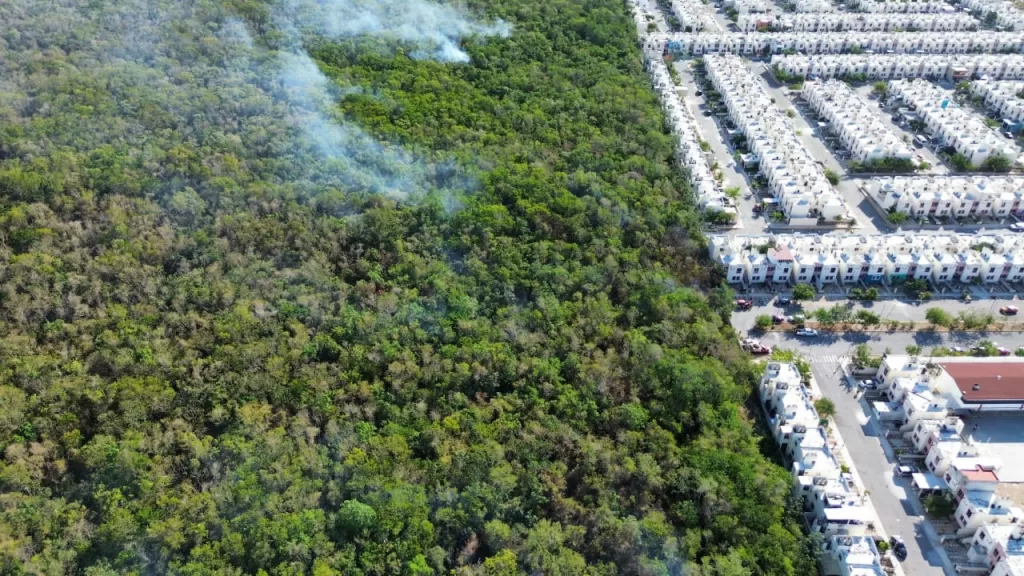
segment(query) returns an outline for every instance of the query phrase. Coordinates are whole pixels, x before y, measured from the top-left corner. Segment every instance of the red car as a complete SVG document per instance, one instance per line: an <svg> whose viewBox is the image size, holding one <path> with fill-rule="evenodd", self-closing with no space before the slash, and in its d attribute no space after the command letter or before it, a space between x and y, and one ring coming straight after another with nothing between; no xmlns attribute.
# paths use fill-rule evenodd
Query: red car
<svg viewBox="0 0 1024 576"><path fill-rule="evenodd" d="M1013 306L1005 306L1000 308L1000 313L1004 315L1016 315L1019 311L1017 307Z"/></svg>
<svg viewBox="0 0 1024 576"><path fill-rule="evenodd" d="M736 306L741 310L750 310L753 306L753 301L740 299L736 301Z"/></svg>
<svg viewBox="0 0 1024 576"><path fill-rule="evenodd" d="M750 352L755 355L766 355L771 353L771 348L766 346L759 345L755 345L750 347Z"/></svg>

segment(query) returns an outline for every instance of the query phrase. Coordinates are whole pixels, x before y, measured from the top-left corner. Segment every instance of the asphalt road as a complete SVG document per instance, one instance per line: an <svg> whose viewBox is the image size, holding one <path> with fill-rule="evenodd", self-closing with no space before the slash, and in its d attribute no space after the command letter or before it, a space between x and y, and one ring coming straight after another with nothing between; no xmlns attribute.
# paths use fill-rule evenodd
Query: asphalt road
<svg viewBox="0 0 1024 576"><path fill-rule="evenodd" d="M878 514L886 533L903 537L907 547L908 556L901 564L907 576L922 576L947 574L954 575L944 565L939 541L935 532L927 522L920 504L914 495L908 478L895 477L892 468L893 464L885 454L880 437L882 433L875 420L867 417L870 412L866 404L854 396L856 391L848 386L837 363L815 362L812 366L812 371L824 395L834 401L836 407L835 422Z"/></svg>
<svg viewBox="0 0 1024 576"><path fill-rule="evenodd" d="M885 320L912 321L925 321L928 308L940 307L955 316L960 312L974 312L980 314L991 314L999 320L999 309L1004 306L1013 305L1024 310L1024 302L1017 299L989 299L967 303L962 300L944 299L918 304L912 302L892 299L869 303L853 303L853 310L867 309L874 312ZM745 332L754 329L757 316L764 314L772 315L781 314L790 315L800 313L808 315L816 309L827 308L847 301L818 300L811 302L805 302L798 306L778 307L773 304L758 306L746 311L734 310L732 314L732 324L737 330ZM757 297L763 299L767 297Z"/></svg>
<svg viewBox="0 0 1024 576"><path fill-rule="evenodd" d="M769 347L795 350L812 362L835 362L841 356L852 356L857 345L866 343L871 349L872 353L879 355L887 351L899 354L905 353L906 345L921 345L924 354L928 354L934 346L958 346L966 348L984 340L992 341L996 346L1008 347L1012 350L1024 345L1024 333L990 333L962 332L942 333L922 332L830 333L824 333L820 336L812 338L801 338L790 332L769 332L763 335L756 332L750 335Z"/></svg>

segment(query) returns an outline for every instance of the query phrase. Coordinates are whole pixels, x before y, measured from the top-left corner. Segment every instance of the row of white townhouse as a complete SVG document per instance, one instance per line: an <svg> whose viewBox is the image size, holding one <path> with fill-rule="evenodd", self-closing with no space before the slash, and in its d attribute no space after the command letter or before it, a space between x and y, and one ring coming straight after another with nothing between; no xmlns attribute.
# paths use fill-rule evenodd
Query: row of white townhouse
<svg viewBox="0 0 1024 576"><path fill-rule="evenodd" d="M910 13L951 13L956 10L952 5L938 0L906 1L850 0L846 5L860 12L879 13L895 13L899 12Z"/></svg>
<svg viewBox="0 0 1024 576"><path fill-rule="evenodd" d="M872 179L866 188L871 197L886 210L903 213L915 218L932 217L942 218L947 217L961 218L975 216L1002 218L1012 215L1024 216L1024 177L1007 175L997 176L901 176Z"/></svg>
<svg viewBox="0 0 1024 576"><path fill-rule="evenodd" d="M1008 233L967 235L951 234L917 235L910 234L822 236L784 235L716 236L710 238L709 249L712 260L723 267L727 282L734 285L787 284L806 283L820 287L829 284L854 285L862 283L894 284L910 279L926 280L937 286L964 283L1024 282L1024 240Z"/></svg>
<svg viewBox="0 0 1024 576"><path fill-rule="evenodd" d="M916 32L910 33L888 32L844 32L822 33L799 32L733 33L680 33L652 35L649 39L666 51L683 55L696 55L720 53L730 53L751 56L778 54L794 51L804 54L841 54L866 51L882 54L951 54L1024 52L1024 32L988 32L981 34L966 32Z"/></svg>
<svg viewBox="0 0 1024 576"><path fill-rule="evenodd" d="M984 406L1001 410L1019 411L1021 406L1021 391L1006 393L1020 383L1020 378L1010 376L1024 367L1021 363L958 362L950 363L934 358L926 362L904 355L885 355L876 375L886 402L875 402L875 411L880 417L895 420L917 454L924 457L924 470L913 477L916 489L947 493L954 503L953 516L957 525L957 535L968 548L967 560L975 570L982 566L990 576L1024 576L1024 509L1002 489L1006 485L1001 475L1004 469L1002 460L983 451L985 446L964 435L964 422L954 413L975 411ZM985 378L988 374L1007 373L1005 386L1001 378ZM991 399L1002 396L1009 404L993 405ZM1009 477L1011 483L1020 479Z"/></svg>
<svg viewBox="0 0 1024 576"><path fill-rule="evenodd" d="M1024 100L1019 95L1024 93L1024 82L1009 81L979 80L971 83L971 93L981 98L988 109L997 113L1000 118L1017 122L1024 120Z"/></svg>
<svg viewBox="0 0 1024 576"><path fill-rule="evenodd" d="M910 148L869 108L869 104L855 93L845 82L834 80L806 82L801 91L803 97L808 104L819 116L827 122L830 129L850 153L852 160L863 163L890 158L910 160L913 155Z"/></svg>
<svg viewBox="0 0 1024 576"><path fill-rule="evenodd" d="M956 152L966 157L972 166L979 167L988 159L995 156L1003 156L1011 162L1015 162L1019 154L1017 147L1010 141L986 125L982 118L972 111L962 108L952 98L952 94L927 81L921 80L894 80L888 83L890 98L899 99L917 113L925 124L928 133L940 139L942 145L954 148Z"/></svg>
<svg viewBox="0 0 1024 576"><path fill-rule="evenodd" d="M697 122L678 94L678 88L671 76L665 62L657 52L647 52L645 63L666 115L666 121L676 139L676 155L680 168L686 172L700 205L705 209L717 210L735 214L736 210L731 199L727 197L714 178L706 157L700 146L702 140L697 128Z"/></svg>
<svg viewBox="0 0 1024 576"><path fill-rule="evenodd" d="M707 31L720 33L724 31L722 27L715 18L711 8L699 0L671 0L671 11L677 20L682 30L688 32L694 32Z"/></svg>
<svg viewBox="0 0 1024 576"><path fill-rule="evenodd" d="M754 76L744 60L736 56L709 55L705 59L707 77L721 96L733 121L746 138L750 151L757 156L761 172L767 180L769 189L792 224L804 225L817 223L820 218L830 220L846 217L846 205L825 177L822 169L809 154L797 137L788 119L772 101L758 78Z"/></svg>
<svg viewBox="0 0 1024 576"><path fill-rule="evenodd" d="M859 494L852 484L849 473L844 473L830 443L828 433L814 407L810 394L803 384L796 366L789 363L769 362L759 384L759 396L766 413L771 433L787 460L792 462L793 490L795 497L802 502L809 527L813 531L823 534L825 538L867 535L873 515L864 505L865 495Z"/></svg>
<svg viewBox="0 0 1024 576"><path fill-rule="evenodd" d="M875 411L879 416L896 422L916 453L924 457L923 478L914 478L916 488L948 492L955 505L953 516L958 526L957 535L968 540L977 537L980 529L1018 526L1024 519L1024 511L1001 490L1003 462L998 456L988 455L981 449L985 446L963 435L964 422L953 413L962 407L965 397L969 400L978 376L991 370L1006 370L1007 376L1023 366L967 363L919 362L917 358L901 355L885 355L876 375L884 401L874 403ZM985 558L975 557L994 567L999 558L986 557L993 550L985 549ZM971 551L979 557L980 549Z"/></svg>
<svg viewBox="0 0 1024 576"><path fill-rule="evenodd" d="M990 13L994 13L996 17L996 24L1003 29L1024 30L1024 12L1017 8L1015 4L1008 0L961 0L961 5L967 9L980 15L983 19Z"/></svg>
<svg viewBox="0 0 1024 576"><path fill-rule="evenodd" d="M837 12L837 5L829 0L795 0L791 3L794 11L800 13L818 13Z"/></svg>
<svg viewBox="0 0 1024 576"><path fill-rule="evenodd" d="M767 24L767 29L812 32L863 31L925 31L940 32L976 30L979 22L967 13L858 13L839 12L835 13L775 13ZM753 14L740 14L735 24L742 33L766 29L764 16Z"/></svg>
<svg viewBox="0 0 1024 576"><path fill-rule="evenodd" d="M765 0L725 0L722 6L735 10L738 14L761 13L771 12L774 8L774 4Z"/></svg>
<svg viewBox="0 0 1024 576"><path fill-rule="evenodd" d="M772 66L793 77L813 77L828 78L860 75L869 80L910 78L947 79L955 81L968 80L985 76L995 80L1024 79L1024 54L854 54L832 55L805 55L791 54L773 56L771 60Z"/></svg>

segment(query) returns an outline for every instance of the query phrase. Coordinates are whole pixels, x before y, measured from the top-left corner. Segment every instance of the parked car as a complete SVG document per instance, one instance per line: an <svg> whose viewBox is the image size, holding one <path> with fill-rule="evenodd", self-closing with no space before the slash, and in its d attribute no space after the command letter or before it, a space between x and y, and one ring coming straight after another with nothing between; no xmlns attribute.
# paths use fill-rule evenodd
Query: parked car
<svg viewBox="0 0 1024 576"><path fill-rule="evenodd" d="M797 330L796 335L802 337L815 337L819 335L818 330L805 328L803 329Z"/></svg>
<svg viewBox="0 0 1024 576"><path fill-rule="evenodd" d="M1014 223L1009 226L1009 230L1016 232L1024 232L1024 222L1017 222L1015 223Z"/></svg>
<svg viewBox="0 0 1024 576"><path fill-rule="evenodd" d="M796 314L788 316L788 321L791 323L796 324L804 322L807 318L802 314Z"/></svg>
<svg viewBox="0 0 1024 576"><path fill-rule="evenodd" d="M999 309L999 312L1004 315L1016 315L1020 309L1014 306L1004 306Z"/></svg>
<svg viewBox="0 0 1024 576"><path fill-rule="evenodd" d="M1013 134L1012 133L1008 131L1004 131L1003 134L1007 139L1013 140L1014 138Z"/></svg>
<svg viewBox="0 0 1024 576"><path fill-rule="evenodd" d="M750 353L757 355L766 355L771 353L771 347L765 346L758 344L750 348Z"/></svg>
<svg viewBox="0 0 1024 576"><path fill-rule="evenodd" d="M905 477L911 476L920 472L918 468L912 465L903 465L897 464L894 468L895 472L898 476Z"/></svg>
<svg viewBox="0 0 1024 576"><path fill-rule="evenodd" d="M1010 350L1004 347L998 347L997 350L1000 356L1008 356L1012 353L1011 352Z"/></svg>
<svg viewBox="0 0 1024 576"><path fill-rule="evenodd" d="M700 90L696 90L694 94L697 96L702 96L703 94L704 93Z"/></svg>
<svg viewBox="0 0 1024 576"><path fill-rule="evenodd" d="M903 562L907 556L907 548L901 536L897 535L890 536L890 547L897 560Z"/></svg>
<svg viewBox="0 0 1024 576"><path fill-rule="evenodd" d="M788 306L792 304L792 300L790 298L778 297L776 301L776 305L779 306Z"/></svg>
<svg viewBox="0 0 1024 576"><path fill-rule="evenodd" d="M858 382L858 386L864 389L872 390L877 389L879 385L878 381L871 379L865 379L867 380L862 380Z"/></svg>
<svg viewBox="0 0 1024 576"><path fill-rule="evenodd" d="M753 306L753 301L750 300L740 299L736 301L736 306L741 310L750 310Z"/></svg>
<svg viewBox="0 0 1024 576"><path fill-rule="evenodd" d="M773 323L779 324L783 323L787 321L787 317L783 315L773 315L772 317Z"/></svg>

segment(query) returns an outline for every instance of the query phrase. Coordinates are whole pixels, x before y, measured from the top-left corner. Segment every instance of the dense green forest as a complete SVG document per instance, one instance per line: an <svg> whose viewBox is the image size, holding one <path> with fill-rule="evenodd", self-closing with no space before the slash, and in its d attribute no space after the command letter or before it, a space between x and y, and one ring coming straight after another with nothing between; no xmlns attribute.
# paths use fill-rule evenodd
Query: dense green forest
<svg viewBox="0 0 1024 576"><path fill-rule="evenodd" d="M807 575L815 572L812 549L792 514L788 474L760 453L758 436L744 411L756 370L736 347L728 320L730 296L704 258L706 244L636 47L632 20L621 0L471 0L464 11L482 23L508 23L510 35L468 34L462 42L468 63L422 55L423 47L382 36L318 36L297 16L292 31L281 25L282 8L259 0L12 0L0 3L0 526L0 574L362 575ZM311 58L331 82L331 109L320 119L303 108L277 70L284 51ZM346 146L328 153L310 127L327 130Z"/></svg>

